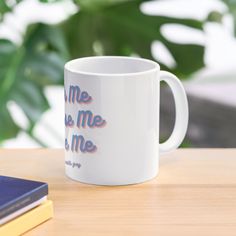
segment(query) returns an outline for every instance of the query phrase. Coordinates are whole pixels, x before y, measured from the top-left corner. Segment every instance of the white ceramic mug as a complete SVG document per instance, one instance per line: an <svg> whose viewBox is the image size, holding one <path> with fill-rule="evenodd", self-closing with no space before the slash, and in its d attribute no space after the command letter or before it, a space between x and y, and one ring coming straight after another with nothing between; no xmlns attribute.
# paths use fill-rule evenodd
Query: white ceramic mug
<svg viewBox="0 0 236 236"><path fill-rule="evenodd" d="M181 144L186 132L188 121L188 107L186 95L183 86L176 76L168 72L162 71L156 62L142 58L111 56L102 56L100 57L89 57L77 59L67 62L65 67L65 168L67 176L78 181L91 184L106 185L122 185L139 183L153 178L158 174L159 166L159 155L177 148ZM174 96L176 111L176 119L174 129L170 137L166 142L159 144L159 111L160 81L165 81L170 87Z"/></svg>

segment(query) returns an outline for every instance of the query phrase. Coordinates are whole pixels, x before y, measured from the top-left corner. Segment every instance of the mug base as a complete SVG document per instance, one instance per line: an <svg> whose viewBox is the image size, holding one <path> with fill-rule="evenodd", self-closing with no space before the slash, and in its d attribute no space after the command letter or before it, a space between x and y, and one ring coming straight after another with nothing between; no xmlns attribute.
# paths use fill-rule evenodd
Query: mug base
<svg viewBox="0 0 236 236"><path fill-rule="evenodd" d="M150 181L157 177L159 173L159 170L155 175L151 176L150 177L137 180L129 181L110 181L112 182L106 181L88 181L84 179L80 179L71 175L68 173L66 173L66 176L70 179L77 182L84 184L90 185L101 186L124 186L140 184L144 183L148 181Z"/></svg>

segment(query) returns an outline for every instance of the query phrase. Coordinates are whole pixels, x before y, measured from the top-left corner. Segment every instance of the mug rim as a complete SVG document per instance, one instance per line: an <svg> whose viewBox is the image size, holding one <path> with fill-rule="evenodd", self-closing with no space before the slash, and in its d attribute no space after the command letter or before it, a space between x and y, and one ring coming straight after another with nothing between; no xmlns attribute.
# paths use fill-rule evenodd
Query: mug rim
<svg viewBox="0 0 236 236"><path fill-rule="evenodd" d="M152 60L144 58L128 56L89 56L87 57L83 57L74 59L69 61L65 63L64 68L67 71L71 73L86 75L95 76L102 76L106 77L107 76L112 77L112 76L116 77L123 76L134 76L152 73L160 70L160 65L156 62ZM153 67L150 69L148 69L137 72L121 73L110 73L90 72L77 69L73 69L71 64L72 64L79 61L88 60L93 60L96 59L122 59L131 60L139 62L144 62L149 64Z"/></svg>

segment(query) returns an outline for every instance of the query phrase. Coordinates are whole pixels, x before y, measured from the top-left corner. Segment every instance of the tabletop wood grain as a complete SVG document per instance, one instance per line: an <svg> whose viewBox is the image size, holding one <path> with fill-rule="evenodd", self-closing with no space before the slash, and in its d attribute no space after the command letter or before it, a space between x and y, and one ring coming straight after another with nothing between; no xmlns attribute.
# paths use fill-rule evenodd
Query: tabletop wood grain
<svg viewBox="0 0 236 236"><path fill-rule="evenodd" d="M1 149L0 154L0 175L7 175L48 182L50 194L49 198L54 201L55 214L54 218L28 232L26 236L68 236L73 235L90 236L94 235L125 236L141 236L178 235L182 236L223 235L236 235L236 149L181 149L166 155L161 156L160 165L160 172L158 177L143 184L117 187L102 187L82 184L68 179L64 173L64 150L39 149L15 150Z"/></svg>

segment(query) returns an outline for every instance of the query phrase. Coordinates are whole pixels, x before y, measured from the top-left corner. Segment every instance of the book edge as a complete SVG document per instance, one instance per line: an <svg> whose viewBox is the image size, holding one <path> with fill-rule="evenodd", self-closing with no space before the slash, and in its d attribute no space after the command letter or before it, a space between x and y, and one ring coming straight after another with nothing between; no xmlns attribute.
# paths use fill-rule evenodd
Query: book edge
<svg viewBox="0 0 236 236"><path fill-rule="evenodd" d="M43 183L43 184L32 190L28 192L27 192L19 197L1 206L0 207L0 211L5 213L0 214L0 219L1 219L22 208L34 202L47 195L48 195L48 184L46 183L41 182L39 183ZM21 201L22 202L29 197L30 198L29 201L28 201L21 205ZM19 204L19 206L14 208L13 206ZM8 210L9 208L13 208L11 210L7 212L7 208ZM36 180L35 182L37 182Z"/></svg>
<svg viewBox="0 0 236 236"><path fill-rule="evenodd" d="M18 217L11 221L1 226L0 227L0 235L12 235L12 236L16 235L20 235L30 230L44 222L53 217L53 205L52 201L48 200L46 202L35 208Z"/></svg>
<svg viewBox="0 0 236 236"><path fill-rule="evenodd" d="M39 199L24 207L0 219L0 226L6 223L27 212L28 211L33 209L33 208L38 206L47 200L47 196L43 196L45 197Z"/></svg>

